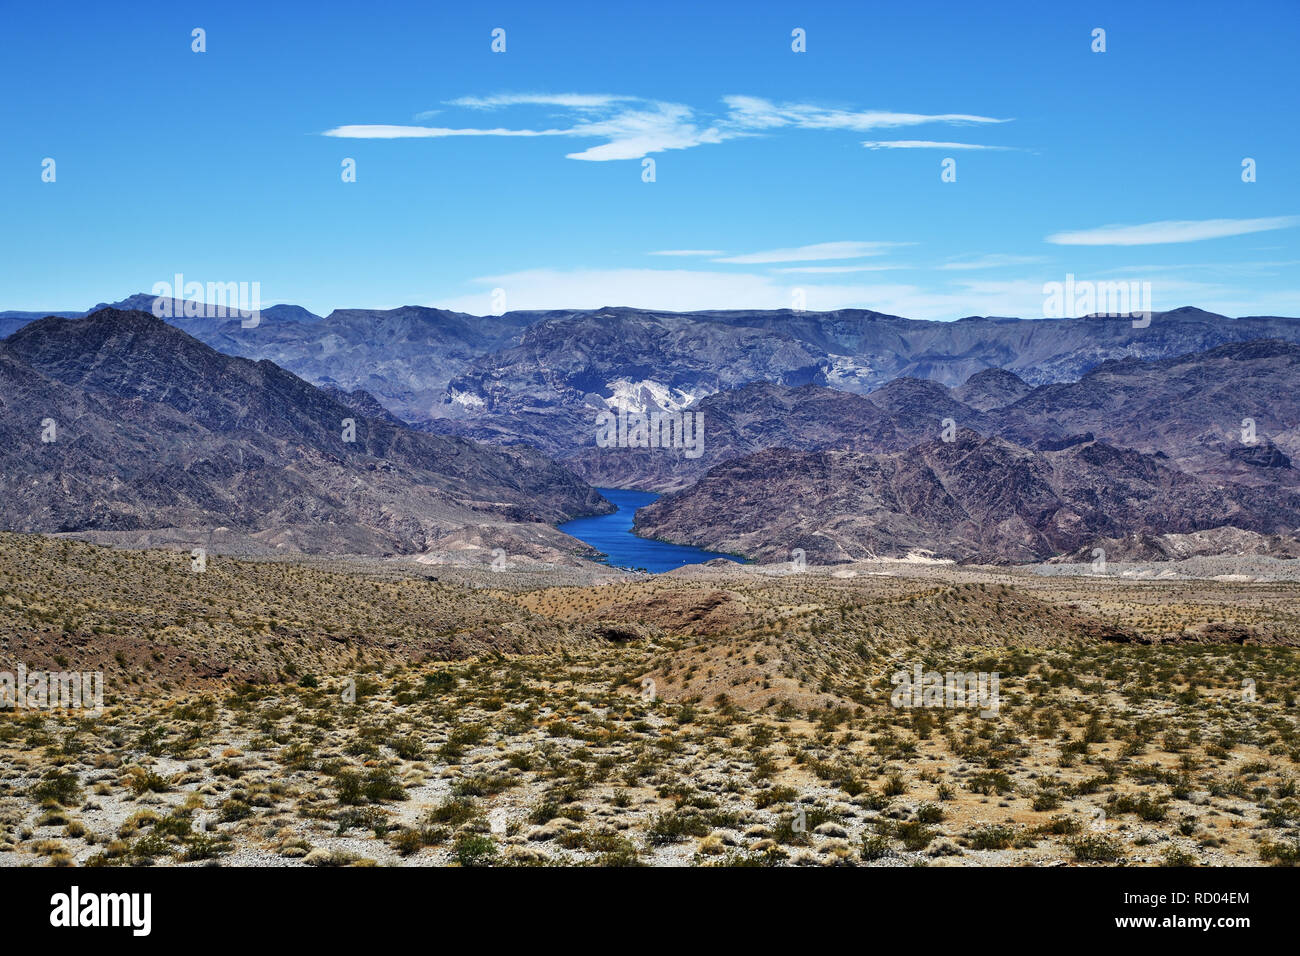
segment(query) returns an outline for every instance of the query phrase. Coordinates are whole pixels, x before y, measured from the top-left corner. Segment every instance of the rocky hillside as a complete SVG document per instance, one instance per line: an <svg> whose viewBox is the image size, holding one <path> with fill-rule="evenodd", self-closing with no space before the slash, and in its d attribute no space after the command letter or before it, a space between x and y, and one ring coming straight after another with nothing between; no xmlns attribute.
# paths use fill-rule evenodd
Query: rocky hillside
<svg viewBox="0 0 1300 956"><path fill-rule="evenodd" d="M703 398L693 409L704 417L704 454L692 459L679 450L646 448L598 448L591 440L566 459L566 465L598 487L631 487L673 490L685 487L719 463L777 446L809 450L846 447L867 447L873 450L898 450L912 443L904 430L869 398L815 385L792 387L759 381Z"/></svg>
<svg viewBox="0 0 1300 956"><path fill-rule="evenodd" d="M95 463L60 471L61 489L11 476L10 526L135 528L221 524L249 529L270 514L256 532L286 547L403 551L463 538L471 514L503 521L553 521L602 505L588 487L537 454L537 447L592 484L684 492L705 475L716 489L721 473L740 502L692 512L694 542L749 554L799 546L827 556L920 547L956 556L1027 560L1082 547L1098 535L1183 533L1227 524L1261 533L1292 530L1289 500L1300 488L1299 321L1269 317L1232 320L1188 308L1155 315L1147 328L1104 318L1031 322L1003 318L927 324L869 312L674 314L622 309L477 317L426 309L336 311L324 319L293 306L274 306L252 330L234 320L174 319L231 352L280 355L321 384L319 390L271 363L234 360L147 316L108 309L87 325L53 318L29 324L6 341L3 368L36 416L79 427L77 448ZM858 454L887 470L959 429L1003 442L1047 463L1112 448L1110 487L1149 482L1152 467L1192 498L1133 510L1057 471L1048 485L1063 523L1078 515L1080 537L1021 516L1023 526L969 512L967 497L1001 493L994 483L1017 477L975 470L961 495L941 482L964 515L954 530L895 522L807 545L773 544L833 516L842 530L875 513L910 514L886 498L863 500L856 515L833 486ZM699 414L704 422L703 453L596 446L597 413L610 409ZM945 511L920 468L885 483ZM745 495L829 510L780 516L746 512ZM353 502L336 469L354 464L361 453L366 497ZM833 462L826 488L797 486L804 466ZM790 476L768 474L761 452L789 449ZM343 417L358 419L357 443L341 441ZM114 481L90 490L78 484L82 473ZM31 445L33 430L24 425L11 449ZM13 451L18 476L34 463ZM358 518L341 524L331 516L341 508ZM499 541L499 535L474 532L472 540ZM488 453L475 440L507 449ZM401 418L423 418L412 431ZM123 424L121 402L134 403Z"/></svg>
<svg viewBox="0 0 1300 956"><path fill-rule="evenodd" d="M470 525L545 525L610 508L593 489L562 467L529 449L491 449L463 439L421 434L385 417L368 417L365 395L345 402L271 363L226 356L147 313L106 309L83 319L42 318L0 343L0 455L4 460L0 523L6 530L120 532L178 529L200 537L222 527L269 547L305 551L420 552Z"/></svg>
<svg viewBox="0 0 1300 956"><path fill-rule="evenodd" d="M657 449L596 448L593 442L568 457L569 465L596 485L677 490L722 462L767 448L817 449L848 448L871 452L897 451L940 436L946 423L1042 450L1057 450L1094 439L1160 456L1178 468L1211 481L1300 488L1300 472L1291 465L1300 450L1300 345L1263 339L1152 362L1133 359L1103 363L1077 382L1031 387L1005 370L986 370L955 389L913 378L897 379L864 397L810 384L796 389L761 382L709 396L694 406L705 418L705 453L694 459Z"/></svg>
<svg viewBox="0 0 1300 956"><path fill-rule="evenodd" d="M1012 404L1022 398L1034 389L1013 373L1001 368L990 368L975 374L962 385L952 390L953 397L964 404L979 411L985 412Z"/></svg>
<svg viewBox="0 0 1300 956"><path fill-rule="evenodd" d="M1138 533L1191 532L1228 525L1263 533L1288 532L1300 526L1300 496L1291 491L1214 485L1170 467L1155 457L1093 441L1054 451L1039 451L963 430L953 442L930 441L896 453L769 450L717 466L692 487L666 496L638 511L636 528L643 535L771 560L788 560L792 549L804 549L809 561L827 563L877 556L900 557L919 550L944 558L998 562L1031 561L1078 549L1100 537Z"/></svg>
<svg viewBox="0 0 1300 956"><path fill-rule="evenodd" d="M1232 320L1189 309L1155 315L1149 328L1134 329L1130 320L1096 318L1050 321L971 319L953 323L923 323L866 313L704 313L688 316L612 310L549 319L528 328L520 345L478 359L452 383L429 429L502 444L533 444L566 461L596 483L669 489L721 462L731 441L729 407L775 394L751 392L709 403L731 389L760 384L794 387L811 384L869 397L890 418L893 433L927 439L945 418L985 434L1005 432L1021 443L1061 445L1091 433L1128 446L1128 412L1112 417L1117 407L1161 411L1154 421L1182 415L1183 425L1165 444L1193 442L1202 452L1179 451L1178 461L1250 483L1258 467L1286 467L1266 451L1230 448L1232 413L1237 430L1248 413L1229 406L1247 395L1221 378L1219 395L1203 407L1189 407L1186 400L1209 381L1196 378L1194 355L1224 349L1206 362L1232 375L1249 366L1265 370L1252 389L1292 375L1285 350L1300 348L1300 321L1268 318ZM702 460L668 461L624 449L606 455L595 447L596 415L607 407L641 411L703 411L708 416L710 447ZM809 416L798 412L783 419L773 414L768 437L759 439L754 424L736 447L829 447L823 436L805 438ZM1284 407L1279 414L1255 416L1259 429L1289 458L1294 440ZM1161 446L1159 428L1145 427L1149 451L1173 455L1175 448ZM845 435L866 442L870 451L896 447L871 432ZM1242 342L1272 335L1271 358ZM1092 389L1113 393L1113 401L1079 393ZM752 424L763 420L763 408L754 406L747 416ZM1071 415L1057 418L1053 409L1066 402ZM829 421L812 432L837 428Z"/></svg>
<svg viewBox="0 0 1300 956"><path fill-rule="evenodd" d="M339 309L322 318L296 305L264 307L258 327L244 330L238 320L175 317L172 323L224 353L271 361L316 384L368 391L404 421L438 421L438 427L508 442L550 442L556 452L570 439L537 434L538 424L558 422L557 431L567 436L565 417L592 401L685 406L719 390L759 380L796 386L810 381L862 394L903 376L957 387L984 370L1001 369L1031 386L1074 381L1105 361L1131 359L1159 360L1261 338L1300 343L1300 319L1274 317L1231 318L1188 307L1153 315L1149 326L1136 329L1128 318L1092 317L1056 320L974 317L952 322L917 321L867 310L807 312L749 310L677 313L627 308L514 312L482 316L414 306L388 310ZM955 397L981 411L1007 403L1023 387L1004 375L976 381L973 392ZM0 313L0 333L32 320L36 313ZM114 306L149 311L154 297L138 293Z"/></svg>
<svg viewBox="0 0 1300 956"><path fill-rule="evenodd" d="M1300 345L1275 339L1220 346L1209 351L1146 362L1131 358L1103 363L1076 382L1040 387L1013 404L996 412L999 432L1013 439L1040 443L1089 433L1120 445L1164 456L1184 469L1209 478L1255 484L1296 484L1297 474L1289 462L1300 453ZM1253 422L1253 443L1244 439L1243 424Z"/></svg>

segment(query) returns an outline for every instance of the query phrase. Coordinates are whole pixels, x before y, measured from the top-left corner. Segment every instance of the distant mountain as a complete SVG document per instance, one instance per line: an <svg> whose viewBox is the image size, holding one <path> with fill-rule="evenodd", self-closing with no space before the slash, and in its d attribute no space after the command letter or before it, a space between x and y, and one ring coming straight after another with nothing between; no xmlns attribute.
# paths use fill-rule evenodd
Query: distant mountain
<svg viewBox="0 0 1300 956"><path fill-rule="evenodd" d="M682 489L719 463L770 448L813 450L837 448L876 452L903 450L940 434L946 420L992 433L996 424L954 398L950 389L936 383L902 378L865 397L809 383L796 388L761 381L710 395L692 407L704 421L704 454L692 459L679 451L651 448L599 448L591 442L563 459L575 472L597 486L650 488L660 491Z"/></svg>
<svg viewBox="0 0 1300 956"><path fill-rule="evenodd" d="M1212 480L1255 484L1296 483L1300 477L1289 461L1300 456L1300 345L1280 340L1262 340L1221 346L1202 352L1153 361L1128 359L1104 362L1074 382L1042 386L994 413L998 433L1016 441L1038 444L1087 432L1118 445L1163 456L1179 468Z"/></svg>
<svg viewBox="0 0 1300 956"><path fill-rule="evenodd" d="M954 389L932 382L902 377L863 397L812 385L796 390L763 383L712 395L694 406L705 418L705 453L694 460L659 449L596 448L592 443L565 458L576 471L597 485L676 490L728 459L768 448L814 449L845 448L870 452L897 451L940 436L946 424L1049 452L1096 440L1148 453L1209 482L1300 488L1300 471L1292 465L1300 456L1300 345L1265 339L1157 361L1129 359L1104 363L1075 382L1031 387L1004 370L987 370Z"/></svg>
<svg viewBox="0 0 1300 956"><path fill-rule="evenodd" d="M243 328L237 319L175 318L172 322L226 354L273 361L315 384L366 390L403 421L432 423L430 428L507 444L530 443L566 455L592 434L586 408L594 403L686 407L717 391L759 381L796 386L811 382L863 395L903 376L957 387L984 370L1001 369L1031 386L1074 381L1106 361L1130 358L1157 360L1265 337L1300 344L1300 319L1275 317L1229 318L1189 307L1153 314L1147 328L1134 328L1130 318L1092 317L1054 320L973 317L952 322L918 321L866 310L814 312L736 310L676 313L630 308L513 312L485 317L414 306L388 310L342 309L321 319L294 305L267 306L257 328ZM982 393L976 401L955 397L982 412L994 407L999 395ZM117 305L149 311L154 297L139 293ZM1017 387L1004 375L1000 387Z"/></svg>
<svg viewBox="0 0 1300 956"><path fill-rule="evenodd" d="M757 328L778 329L828 357L827 383L838 388L864 392L899 377L922 378L957 387L979 371L996 367L1008 370L1032 385L1074 380L1103 361L1119 358L1157 359L1206 350L1227 343L1271 337L1300 343L1300 318L1266 317L1231 318L1191 307L1152 313L1149 325L1136 329L1129 317L1090 316L1068 319L1025 319L993 317L970 317L951 322L914 320L863 310L843 310L821 313L792 311L695 313L700 320Z"/></svg>
<svg viewBox="0 0 1300 956"><path fill-rule="evenodd" d="M636 532L652 537L737 553L769 561L789 560L793 549L803 549L811 563L830 563L876 556L900 557L919 550L944 558L998 562L1036 561L1083 547L1099 537L1198 531L1228 525L1265 534L1288 532L1300 525L1300 495L1290 490L1215 486L1163 464L1155 457L1093 441L1046 453L962 430L951 443L935 439L898 453L876 454L844 450L816 451L769 450L718 465L691 487L665 496L637 512Z"/></svg>
<svg viewBox="0 0 1300 956"><path fill-rule="evenodd" d="M480 317L437 309L410 306L391 310L342 309L320 318L296 306L278 305L262 309L258 325L247 329L239 318L171 318L167 321L226 354L273 362L318 385L336 387L348 392L361 388L376 397L390 411L405 421L423 421L439 415L449 381L478 357L510 345L541 313L520 313Z"/></svg>
<svg viewBox="0 0 1300 956"><path fill-rule="evenodd" d="M594 480L657 488L678 486L664 476L694 473L721 460L710 453L704 463L652 464L641 474L623 462L603 465L594 451L597 413L606 408L642 410L698 410L711 394L757 382L791 386L814 384L866 395L896 418L925 423L925 435L945 417L981 432L997 430L979 417L1026 399L1034 385L1073 381L1107 362L1157 360L1265 337L1300 343L1300 320L1268 317L1234 320L1193 309L1154 314L1146 328L1134 328L1131 319L1093 317L1063 320L967 319L949 323L921 322L854 310L830 313L750 312L675 314L626 309L608 309L546 319L528 328L518 345L480 357L449 383L444 401L431 412L445 417L423 424L430 430L508 445L530 443L575 466ZM1073 441L1077 433L1048 428L1053 443ZM766 447L807 447L797 440L773 442Z"/></svg>
<svg viewBox="0 0 1300 956"><path fill-rule="evenodd" d="M66 318L76 317L84 313L74 312L44 312L14 311L0 311L0 338L4 338L33 321L51 315Z"/></svg>
<svg viewBox="0 0 1300 956"><path fill-rule="evenodd" d="M641 411L691 409L700 399L725 389L760 380L793 386L823 380L817 356L783 333L715 325L684 316L650 316L628 310L614 310L540 322L526 330L519 345L477 359L448 385L447 397L438 413L449 419L430 426L436 429L506 444L529 443L562 458L594 443L596 413L610 406Z"/></svg>
<svg viewBox="0 0 1300 956"><path fill-rule="evenodd" d="M211 328L215 322L211 319L206 319L197 313L203 311L203 303L176 299L167 300L163 298L160 305L160 310L170 323L189 331L189 326ZM298 305L278 304L259 308L260 321L313 323L320 321L321 317ZM117 302L99 304L79 314L83 316L106 309L115 309L123 311L140 311L156 314L154 306L160 304L160 297L145 293L137 293ZM192 317L186 316L191 309L197 314ZM244 303L230 303L233 308Z"/></svg>
<svg viewBox="0 0 1300 956"><path fill-rule="evenodd" d="M1012 404L1034 389L1012 372L998 368L991 368L977 373L960 386L952 390L953 397L964 404L981 412L985 412Z"/></svg>
<svg viewBox="0 0 1300 956"><path fill-rule="evenodd" d="M0 490L0 525L8 530L132 532L153 529L182 529L198 536L222 526L268 546L308 551L420 552L469 526L494 526L506 537L514 525L529 534L570 517L610 510L611 506L572 473L530 449L492 449L461 439L418 433L379 413L373 398L360 393L333 396L268 361L256 362L223 354L145 312L105 309L79 321L49 317L30 324L0 343ZM55 441L42 441L44 424L53 420ZM547 528L556 544L564 537Z"/></svg>
<svg viewBox="0 0 1300 956"><path fill-rule="evenodd" d="M591 439L565 459L565 464L590 483L600 487L629 487L674 490L686 487L719 463L775 447L810 450L834 448L869 448L873 450L898 450L913 444L917 436L898 425L868 397L814 385L792 387L759 381L710 395L694 406L704 422L704 453L694 459L679 451L651 448L597 448ZM594 409L589 409L582 424L590 431Z"/></svg>
<svg viewBox="0 0 1300 956"><path fill-rule="evenodd" d="M569 391L617 399L619 391L643 384L650 391L680 402L735 384L758 380L792 384L814 382L862 394L903 376L957 386L985 369L1003 368L1031 385L1073 380L1107 360L1124 358L1157 359L1209 349L1224 344L1263 338L1300 342L1300 319L1257 317L1235 320L1189 307L1152 315L1149 326L1135 329L1130 318L1091 317L1057 320L971 318L952 322L917 321L860 310L815 313L790 311L671 313L619 308L561 315L537 324L519 346L482 358L450 385L447 400L488 417L528 404L541 387L548 402Z"/></svg>
<svg viewBox="0 0 1300 956"><path fill-rule="evenodd" d="M217 522L303 549L419 550L480 520L549 522L608 507L586 484L533 449L554 456L590 483L678 492L645 512L644 526L722 550L797 547L825 556L917 547L963 557L1036 558L1083 546L1096 535L1189 533L1226 524L1263 534L1292 530L1293 497L1300 488L1300 320L1270 317L1231 319L1189 308L1156 314L1145 329L1126 319L912 321L868 311L667 313L623 308L476 316L433 309L338 310L323 319L293 305L265 308L257 326L185 315L183 304L167 324L137 311L105 309L82 321L51 318L29 323L3 343L11 464L2 516L17 528L204 526ZM596 414L612 409L702 415L704 453L596 446ZM60 445L33 447L32 416L59 422ZM1010 487L1044 504L1039 512L1003 498ZM340 439L343 418L357 420L357 443ZM973 441L979 448L949 466L947 457ZM808 544L772 544L792 535L813 535ZM280 360L321 387L315 388L278 366ZM841 481L867 481L865 499ZM133 296L127 302L152 308L153 297ZM962 442L937 441L961 429Z"/></svg>
<svg viewBox="0 0 1300 956"><path fill-rule="evenodd" d="M367 417L397 425L404 424L375 399L373 395L361 389L348 392L334 386L326 386L321 389L329 396L352 410Z"/></svg>

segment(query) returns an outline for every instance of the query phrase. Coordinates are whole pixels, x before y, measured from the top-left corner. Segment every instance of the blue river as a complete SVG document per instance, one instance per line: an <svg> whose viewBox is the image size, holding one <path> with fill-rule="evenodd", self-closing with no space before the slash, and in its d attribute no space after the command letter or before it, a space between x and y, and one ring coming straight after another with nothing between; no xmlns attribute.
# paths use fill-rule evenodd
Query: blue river
<svg viewBox="0 0 1300 956"><path fill-rule="evenodd" d="M641 569L654 573L662 573L690 564L702 563L717 558L739 561L735 556L640 537L632 533L635 511L660 497L656 493L606 488L598 488L602 495L617 507L617 511L607 515L579 518L557 526L560 530L594 547L605 555L605 563L619 568Z"/></svg>

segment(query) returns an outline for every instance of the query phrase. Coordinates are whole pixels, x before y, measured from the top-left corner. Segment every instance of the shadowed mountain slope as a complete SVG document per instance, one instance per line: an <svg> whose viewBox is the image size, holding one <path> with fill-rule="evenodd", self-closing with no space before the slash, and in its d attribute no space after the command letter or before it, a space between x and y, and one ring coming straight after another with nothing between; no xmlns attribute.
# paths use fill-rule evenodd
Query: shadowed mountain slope
<svg viewBox="0 0 1300 956"><path fill-rule="evenodd" d="M532 450L487 448L466 440L419 433L388 419L363 415L365 398L355 395L348 404L271 363L226 356L147 313L106 309L80 320L49 318L30 324L0 344L0 392L4 471L1 519L6 529L30 531L185 529L201 532L224 526L272 547L306 550L419 552L468 524L551 523L609 508L596 492L565 469ZM45 420L54 421L54 441L42 441Z"/></svg>
<svg viewBox="0 0 1300 956"><path fill-rule="evenodd" d="M1300 495L1288 490L1213 485L1168 466L1151 456L1093 441L1046 453L966 431L951 442L931 441L898 453L874 454L846 450L814 451L769 450L717 466L691 488L665 496L637 512L638 534L771 560L788 559L793 549L803 549L811 562L826 563L875 556L900 557L918 549L951 559L1011 562L1038 560L1080 547L1100 536L1116 537L1136 533L1191 532L1228 525L1263 533L1290 531L1300 526Z"/></svg>

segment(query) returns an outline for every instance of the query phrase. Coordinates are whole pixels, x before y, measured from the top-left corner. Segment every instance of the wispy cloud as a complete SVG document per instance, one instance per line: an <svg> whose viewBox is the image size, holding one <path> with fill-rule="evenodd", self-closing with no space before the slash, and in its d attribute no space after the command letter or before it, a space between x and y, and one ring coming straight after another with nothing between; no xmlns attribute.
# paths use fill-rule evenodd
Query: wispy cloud
<svg viewBox="0 0 1300 956"><path fill-rule="evenodd" d="M328 131L323 135L342 138L363 139L435 138L464 136L530 137L571 135L567 130L541 130L496 128L492 129L448 128L401 125L353 125L337 127Z"/></svg>
<svg viewBox="0 0 1300 956"><path fill-rule="evenodd" d="M818 283L751 271L629 268L625 269L538 269L479 277L471 282L475 290L466 295L436 298L426 303L478 315L494 309L491 290L506 289L511 309L594 308L619 305L675 311L723 309L788 309L798 299L813 311L860 308L921 319L948 320L970 315L1042 317L1044 302L1041 278L1016 277L1003 280L961 280L935 288L906 283ZM1261 296L1256 288L1173 280L1153 283L1153 308L1163 310L1192 303L1225 315L1260 314L1293 315L1300 293L1293 289Z"/></svg>
<svg viewBox="0 0 1300 956"><path fill-rule="evenodd" d="M601 161L642 158L648 154L675 149L685 149L704 144L716 144L743 134L737 131L724 131L714 127L702 127L696 123L694 110L682 104L655 102L641 107L622 109L603 119L594 119L576 125L573 129L574 136L607 139L606 143L568 154L566 158L590 161Z"/></svg>
<svg viewBox="0 0 1300 956"><path fill-rule="evenodd" d="M724 254L724 250L705 250L685 249L683 250L660 250L647 253L648 255L661 256L686 257L707 257L720 256Z"/></svg>
<svg viewBox="0 0 1300 956"><path fill-rule="evenodd" d="M1163 221L1133 225L1110 225L1084 230L1055 233L1045 238L1047 242L1060 245L1105 246L1110 245L1127 246L1190 242L1249 234L1290 227L1300 222L1300 215L1261 218Z"/></svg>
<svg viewBox="0 0 1300 956"><path fill-rule="evenodd" d="M973 144L956 142L917 140L897 140L895 141L864 141L862 145L871 150L888 149L930 149L1008 151L1012 147Z"/></svg>
<svg viewBox="0 0 1300 956"><path fill-rule="evenodd" d="M524 105L553 106L578 110L589 110L606 108L616 104L634 100L634 97L609 94L551 93L508 93L482 97L464 96L449 101L448 105L474 109L489 110Z"/></svg>
<svg viewBox="0 0 1300 956"><path fill-rule="evenodd" d="M779 268L771 271L778 274L835 274L888 271L911 268L900 264L879 264L877 265L826 266L808 266Z"/></svg>
<svg viewBox="0 0 1300 956"><path fill-rule="evenodd" d="M477 315L491 310L490 290L505 289L511 309L555 308L596 308L621 305L676 311L730 308L776 309L791 307L794 291L764 275L718 270L626 268L604 269L549 269L543 268L480 277L472 281L482 291L458 298L440 300L438 304Z"/></svg>
<svg viewBox="0 0 1300 956"><path fill-rule="evenodd" d="M735 95L723 97L728 109L727 122L749 130L773 129L790 126L811 129L837 129L861 131L939 123L950 125L1000 124L1010 120L971 114L919 114L872 110L860 111L827 108L809 104L776 103L757 97Z"/></svg>
<svg viewBox="0 0 1300 956"><path fill-rule="evenodd" d="M987 269L1038 263L1045 261L1045 257L1037 256L1002 254L987 254L976 258L951 261L936 268L949 271L962 271Z"/></svg>
<svg viewBox="0 0 1300 956"><path fill-rule="evenodd" d="M695 122L693 109L682 104L638 101L636 106L627 105L630 98L606 96L522 94L483 98L463 98L451 104L469 108L488 110L523 105L546 105L564 108L573 112L572 125L561 128L528 128L430 127L415 125L356 125L342 126L326 131L327 136L358 139L444 138L451 137L555 137L598 139L605 142L566 155L570 160L603 161L641 158L651 153L717 143L742 135L741 131L701 125Z"/></svg>
<svg viewBox="0 0 1300 956"><path fill-rule="evenodd" d="M999 124L1008 120L971 114L924 114L836 109L807 104L777 103L753 96L724 96L724 111L714 116L685 104L611 94L560 93L505 93L486 96L464 96L443 105L478 112L523 108L564 115L566 125L532 124L519 126L465 127L394 124L360 124L337 126L322 135L354 139L432 139L456 137L560 137L597 140L596 144L567 154L567 158L588 161L638 159L653 153L719 143L739 138L763 135L781 129L861 131L928 124L964 125ZM423 112L416 119L427 119L440 114L440 109Z"/></svg>
<svg viewBox="0 0 1300 956"><path fill-rule="evenodd" d="M714 262L737 264L758 264L853 259L881 255L890 249L908 243L890 242L837 241L814 244L797 247L768 250L713 259Z"/></svg>
<svg viewBox="0 0 1300 956"><path fill-rule="evenodd" d="M1278 275L1277 270L1300 265L1300 260L1252 261L1166 264L1129 265L1107 270L1107 274L1128 274L1145 275L1157 272L1200 272L1213 271L1234 274L1251 274Z"/></svg>

